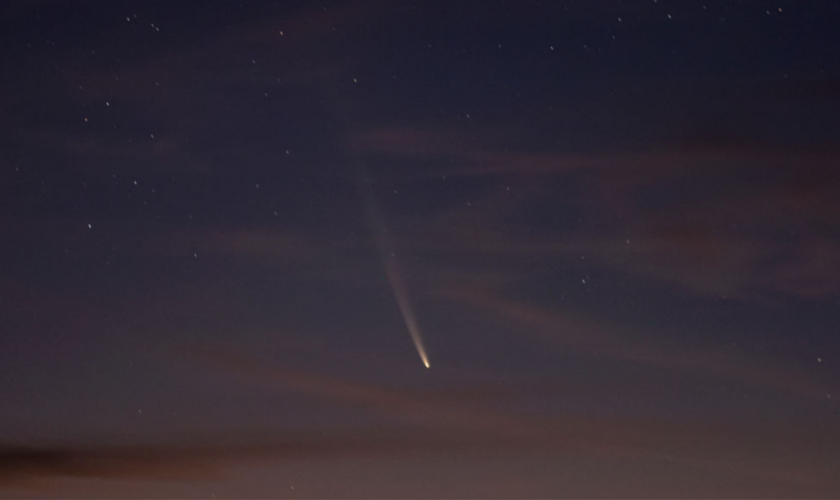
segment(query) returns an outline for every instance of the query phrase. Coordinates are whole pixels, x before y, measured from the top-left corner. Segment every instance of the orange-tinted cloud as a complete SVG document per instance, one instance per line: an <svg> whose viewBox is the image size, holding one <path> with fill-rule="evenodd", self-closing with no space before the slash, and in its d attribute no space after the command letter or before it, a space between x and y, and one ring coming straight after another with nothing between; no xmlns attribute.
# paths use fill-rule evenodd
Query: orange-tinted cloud
<svg viewBox="0 0 840 500"><path fill-rule="evenodd" d="M0 450L0 485L7 488L26 486L48 493L51 482L59 478L225 482L230 470L268 462L295 463L305 460L312 467L344 459L349 465L363 459L411 457L416 460L435 460L445 456L458 456L467 463L480 455L564 457L599 461L606 467L614 461L653 460L662 467L678 466L695 475L709 474L719 480L731 475L826 493L840 487L832 471L840 459L833 451L840 442L836 427L817 423L715 424L635 418L594 418L570 414L538 415L516 410L515 405L472 407L467 400L370 383L351 381L268 366L242 354L216 351L202 353L200 359L235 376L268 389L299 392L340 405L363 408L377 416L397 417L397 422L366 429L342 427L319 430L291 430L259 434L216 434L147 445L8 446ZM520 472L508 471L509 480L516 480ZM658 478L644 480L650 486L658 485Z"/></svg>
<svg viewBox="0 0 840 500"><path fill-rule="evenodd" d="M464 304L480 308L487 314L516 321L518 326L516 330L524 336L564 350L619 361L626 361L674 371L694 374L727 380L753 387L766 388L798 396L824 401L832 389L822 382L786 368L771 367L769 362L747 358L731 351L715 350L709 348L670 346L648 340L642 340L646 337L628 329L594 321L501 297L485 290L454 288L442 292L445 296Z"/></svg>
<svg viewBox="0 0 840 500"><path fill-rule="evenodd" d="M429 161L430 166L421 173L435 179L468 176L497 180L495 185L509 183L506 200L489 188L470 200L469 206L454 207L436 219L423 221L428 234L417 238L417 245L435 245L442 250L509 254L513 256L552 254L559 258L586 255L590 261L643 277L670 282L699 293L736 298L748 297L762 291L783 292L817 298L840 290L840 263L835 241L829 236L840 208L840 202L830 193L837 180L838 152L827 146L789 147L747 140L701 139L678 140L637 150L611 153L577 152L521 152L505 146L502 134L492 131L399 127L389 129L380 127L357 133L349 139L349 148L361 154ZM586 226L552 234L539 231L540 239L523 232L509 238L510 228L528 223L521 210L541 202L557 201L548 181L563 179L579 188L576 196L563 201L584 215L589 224L598 224L598 232L586 231ZM399 177L399 170L387 175Z"/></svg>

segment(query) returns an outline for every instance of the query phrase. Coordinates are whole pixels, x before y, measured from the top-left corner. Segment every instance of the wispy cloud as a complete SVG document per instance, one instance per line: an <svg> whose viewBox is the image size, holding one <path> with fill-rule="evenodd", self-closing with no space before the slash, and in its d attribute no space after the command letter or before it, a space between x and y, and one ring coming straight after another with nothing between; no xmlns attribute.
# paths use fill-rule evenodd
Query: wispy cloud
<svg viewBox="0 0 840 500"><path fill-rule="evenodd" d="M7 446L0 450L0 484L9 487L28 486L46 492L51 481L61 478L130 480L135 479L224 481L230 468L280 461L354 460L360 457L432 457L473 452L522 455L547 453L607 460L632 458L658 461L721 478L732 474L782 485L806 486L814 491L828 491L839 486L830 471L838 458L828 451L840 437L832 426L770 423L764 425L706 424L639 419L590 418L568 414L538 415L516 410L515 395L497 394L510 402L504 405L474 405L470 396L485 392L481 387L466 390L465 397L452 398L447 390L429 392L337 378L269 366L239 352L206 350L193 359L230 374L244 383L270 390L298 392L336 405L360 408L391 421L368 428L337 427L320 430L294 430L254 433L224 433L143 445L82 445Z"/></svg>
<svg viewBox="0 0 840 500"><path fill-rule="evenodd" d="M348 146L361 154L430 162L421 175L439 179L467 176L484 179L487 187L469 200L469 206L454 206L438 218L424 220L428 233L416 242L450 250L509 254L513 257L553 255L555 259L585 256L596 263L642 277L670 282L702 294L743 298L765 291L788 293L817 298L840 290L840 275L831 270L840 268L833 257L838 242L830 235L840 206L829 190L836 180L837 151L824 145L786 146L747 140L695 137L637 150L609 153L520 151L487 141L496 134L407 127L373 129L353 136ZM560 201L579 214L580 224L533 236L520 231L514 239L507 236L515 228L534 224L532 207ZM560 196L550 186L562 182L569 186ZM397 171L387 174L396 178L416 175Z"/></svg>
<svg viewBox="0 0 840 500"><path fill-rule="evenodd" d="M641 364L658 368L730 381L748 386L769 389L816 400L825 400L832 388L822 382L790 369L771 366L769 362L750 358L741 353L730 350L693 346L666 345L661 341L645 340L648 336L630 329L601 322L502 297L486 290L450 288L442 292L446 297L466 305L481 308L484 313L515 321L522 338L529 338L559 349L607 359Z"/></svg>

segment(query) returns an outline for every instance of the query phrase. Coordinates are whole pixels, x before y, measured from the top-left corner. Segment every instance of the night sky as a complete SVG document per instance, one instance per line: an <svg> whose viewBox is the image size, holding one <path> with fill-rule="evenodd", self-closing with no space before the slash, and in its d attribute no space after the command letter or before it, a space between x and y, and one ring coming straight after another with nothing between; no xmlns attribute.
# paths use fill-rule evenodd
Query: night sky
<svg viewBox="0 0 840 500"><path fill-rule="evenodd" d="M4 0L0 9L0 125L0 497L490 498L499 497L840 497L840 58L840 3L831 0L283 1Z"/></svg>

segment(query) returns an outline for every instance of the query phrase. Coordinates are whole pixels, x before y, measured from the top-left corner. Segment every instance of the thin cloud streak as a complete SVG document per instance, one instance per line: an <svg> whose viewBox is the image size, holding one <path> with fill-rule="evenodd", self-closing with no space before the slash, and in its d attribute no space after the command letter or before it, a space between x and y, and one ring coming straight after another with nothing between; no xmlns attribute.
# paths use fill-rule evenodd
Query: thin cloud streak
<svg viewBox="0 0 840 500"><path fill-rule="evenodd" d="M161 445L7 447L0 451L0 482L8 487L46 488L50 480L64 478L148 479L182 481L198 479L223 482L229 468L262 462L369 458L448 454L493 453L537 454L547 452L613 459L645 458L676 464L722 477L732 473L780 484L795 484L823 490L838 486L824 470L832 466L820 450L839 440L835 429L821 425L773 424L746 427L738 424L716 425L638 420L597 419L564 415L544 417L502 409L465 407L463 400L357 382L266 366L247 356L218 351L202 352L198 359L261 387L295 391L342 405L362 407L380 417L397 418L397 422L371 430L334 428L323 431L298 430L255 435L213 435L213 445L201 444L201 436Z"/></svg>
<svg viewBox="0 0 840 500"><path fill-rule="evenodd" d="M517 330L527 337L565 350L618 361L626 361L681 372L732 381L751 386L775 390L801 397L824 401L832 389L818 381L788 369L772 368L729 352L700 349L696 346L689 349L670 348L648 341L638 340L639 336L612 326L574 317L492 294L485 291L462 289L448 289L440 293L443 297L471 306L498 317L515 320L521 326Z"/></svg>
<svg viewBox="0 0 840 500"><path fill-rule="evenodd" d="M840 264L833 249L839 244L830 236L833 215L840 207L829 186L835 185L838 153L831 147L817 145L806 149L737 139L697 137L666 142L644 150L609 153L523 152L487 143L486 134L407 127L369 129L350 138L348 148L371 157L429 162L430 167L419 171L430 179L483 178L491 186L471 200L470 207L453 207L437 218L416 221L427 232L413 243L450 252L508 253L511 257L554 255L555 259L588 256L597 263L643 277L667 281L704 295L747 298L765 290L822 299L840 290ZM569 208L580 213L581 225L538 237L524 233L515 238L504 237L513 227L529 223L523 218L529 208L550 203L554 191L543 186L551 180L578 187L568 199ZM417 179L396 169L389 174L407 184ZM591 224L602 229L597 236L583 230ZM731 176L743 180L734 184L721 181ZM779 228L789 227L788 235L779 234ZM707 185L719 186L708 193Z"/></svg>

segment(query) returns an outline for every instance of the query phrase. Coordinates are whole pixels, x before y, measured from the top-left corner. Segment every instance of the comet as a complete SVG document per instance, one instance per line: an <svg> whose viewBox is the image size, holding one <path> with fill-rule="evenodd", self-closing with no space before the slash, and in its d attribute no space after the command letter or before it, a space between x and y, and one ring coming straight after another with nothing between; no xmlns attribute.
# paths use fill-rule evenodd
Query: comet
<svg viewBox="0 0 840 500"><path fill-rule="evenodd" d="M406 327L419 356L425 367L430 369L430 364L423 340L422 334L417 321L402 274L400 270L392 244L387 235L387 230L379 211L373 190L368 182L365 169L360 167L357 172L359 190L364 203L368 223L375 240L376 246L382 260L386 276Z"/></svg>
<svg viewBox="0 0 840 500"><path fill-rule="evenodd" d="M392 254L390 258L383 256L385 271L406 326L420 358L426 368L431 368L423 341L422 336L401 275L395 258Z"/></svg>

